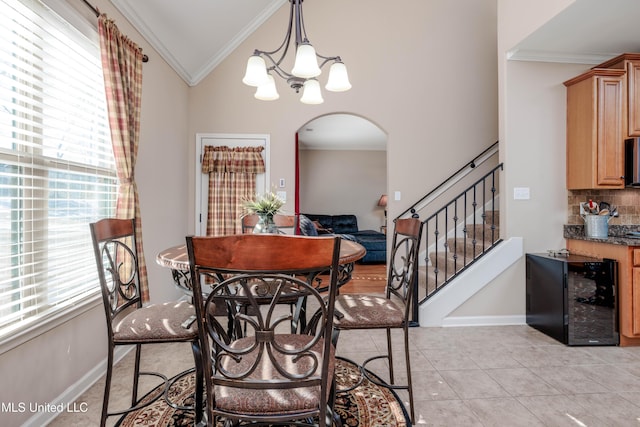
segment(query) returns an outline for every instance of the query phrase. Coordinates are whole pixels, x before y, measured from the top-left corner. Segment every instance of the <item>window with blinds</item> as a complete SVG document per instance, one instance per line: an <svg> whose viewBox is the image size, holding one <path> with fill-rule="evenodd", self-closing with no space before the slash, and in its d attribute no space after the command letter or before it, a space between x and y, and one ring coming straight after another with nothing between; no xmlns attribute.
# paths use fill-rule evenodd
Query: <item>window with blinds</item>
<svg viewBox="0 0 640 427"><path fill-rule="evenodd" d="M0 340L4 340L20 331L44 321L63 310L73 309L74 305L99 291L99 286L88 224L96 219L114 215L117 184L109 131L97 33L92 40L37 0L0 0L0 150Z"/></svg>

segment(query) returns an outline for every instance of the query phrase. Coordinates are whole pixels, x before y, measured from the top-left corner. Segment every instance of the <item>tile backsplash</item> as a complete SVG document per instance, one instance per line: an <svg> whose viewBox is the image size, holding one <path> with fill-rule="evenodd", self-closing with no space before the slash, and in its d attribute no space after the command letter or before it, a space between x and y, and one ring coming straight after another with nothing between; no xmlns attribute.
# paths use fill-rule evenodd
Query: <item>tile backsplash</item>
<svg viewBox="0 0 640 427"><path fill-rule="evenodd" d="M568 190L568 225L584 225L584 222L580 216L580 203L588 201L590 199L596 202L607 202L612 206L617 206L619 216L610 220L609 225L636 225L640 224L640 189L632 188L618 190Z"/></svg>

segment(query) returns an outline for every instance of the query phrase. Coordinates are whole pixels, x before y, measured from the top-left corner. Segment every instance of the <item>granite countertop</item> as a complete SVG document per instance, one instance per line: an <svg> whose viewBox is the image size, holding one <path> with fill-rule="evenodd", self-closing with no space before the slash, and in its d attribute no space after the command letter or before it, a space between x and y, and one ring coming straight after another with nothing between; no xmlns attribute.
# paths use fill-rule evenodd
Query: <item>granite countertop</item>
<svg viewBox="0 0 640 427"><path fill-rule="evenodd" d="M630 246L640 246L640 238L633 238L626 236L626 233L633 231L640 232L640 225L610 225L608 228L608 235L607 239L586 237L584 231L584 225L564 225L564 238L568 239L581 240L612 244Z"/></svg>

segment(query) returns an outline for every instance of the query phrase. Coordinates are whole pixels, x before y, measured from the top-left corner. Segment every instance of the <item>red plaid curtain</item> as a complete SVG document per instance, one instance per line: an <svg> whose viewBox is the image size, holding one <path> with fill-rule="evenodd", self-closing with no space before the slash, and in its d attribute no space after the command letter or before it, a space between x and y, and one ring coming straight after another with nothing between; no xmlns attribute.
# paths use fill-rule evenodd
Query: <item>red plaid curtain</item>
<svg viewBox="0 0 640 427"><path fill-rule="evenodd" d="M242 200L251 197L255 194L256 174L265 173L265 167L262 152L265 147L240 147L232 148L225 146L205 146L201 172L209 174L207 235L218 236L242 233L241 221L242 209Z"/></svg>
<svg viewBox="0 0 640 427"><path fill-rule="evenodd" d="M142 226L137 188L134 174L137 157L139 138L142 85L142 51L136 44L120 33L114 22L102 14L98 20L102 63L111 135L119 185L116 212L116 217L124 219L135 218L136 224L136 234L142 301L149 301L147 270L143 249Z"/></svg>

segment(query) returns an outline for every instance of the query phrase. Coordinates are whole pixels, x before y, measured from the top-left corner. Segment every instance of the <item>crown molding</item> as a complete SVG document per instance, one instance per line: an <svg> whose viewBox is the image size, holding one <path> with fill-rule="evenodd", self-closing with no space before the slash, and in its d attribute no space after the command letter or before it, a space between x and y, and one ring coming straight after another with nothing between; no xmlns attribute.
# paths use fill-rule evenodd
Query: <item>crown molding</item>
<svg viewBox="0 0 640 427"><path fill-rule="evenodd" d="M621 53L602 54L580 53L560 52L520 49L516 48L507 52L507 60L520 61L545 62L596 65L606 61L620 54Z"/></svg>
<svg viewBox="0 0 640 427"><path fill-rule="evenodd" d="M180 62L163 43L149 26L145 22L144 18L139 15L129 4L127 0L111 0L114 5L122 15L126 17L145 39L189 86L195 86L223 61L228 56L248 37L279 9L287 0L278 0L273 2L228 42L223 50L200 68L192 70L185 68Z"/></svg>

